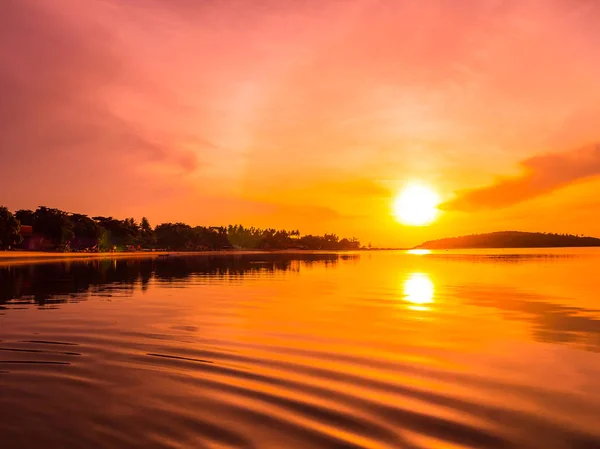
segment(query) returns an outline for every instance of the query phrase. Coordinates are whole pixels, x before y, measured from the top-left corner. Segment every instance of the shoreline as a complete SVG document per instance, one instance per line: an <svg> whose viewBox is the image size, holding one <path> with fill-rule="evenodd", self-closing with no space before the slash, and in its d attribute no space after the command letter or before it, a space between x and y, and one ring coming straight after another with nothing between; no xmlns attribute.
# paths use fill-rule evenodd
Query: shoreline
<svg viewBox="0 0 600 449"><path fill-rule="evenodd" d="M69 252L64 253L58 252L30 251L0 251L0 265L7 264L27 263L50 262L71 261L101 259L143 258L174 257L199 256L227 256L261 254L311 254L336 253L340 251L312 250L220 250L212 251L208 250L206 251L144 251L122 252L107 252L91 253Z"/></svg>
<svg viewBox="0 0 600 449"><path fill-rule="evenodd" d="M68 252L64 253L58 252L32 251L0 251L0 264L7 263L26 263L82 260L101 259L132 258L156 258L162 256L191 256L214 255L239 255L268 253L268 251L238 250L226 250L222 251L145 251L123 252L104 252L92 253Z"/></svg>

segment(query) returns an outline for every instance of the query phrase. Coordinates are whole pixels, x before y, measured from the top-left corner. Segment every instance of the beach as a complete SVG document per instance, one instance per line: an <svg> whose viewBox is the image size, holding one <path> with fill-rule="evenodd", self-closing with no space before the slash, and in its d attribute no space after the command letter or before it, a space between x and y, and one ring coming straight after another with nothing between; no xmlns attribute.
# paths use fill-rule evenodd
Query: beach
<svg viewBox="0 0 600 449"><path fill-rule="evenodd" d="M242 250L225 250L221 251L155 251L109 252L88 253L78 252L55 252L33 251L0 251L0 264L11 263L25 263L48 262L71 260L106 259L125 258L150 258L172 256L191 256L214 255L233 255L256 254L263 253L267 251Z"/></svg>

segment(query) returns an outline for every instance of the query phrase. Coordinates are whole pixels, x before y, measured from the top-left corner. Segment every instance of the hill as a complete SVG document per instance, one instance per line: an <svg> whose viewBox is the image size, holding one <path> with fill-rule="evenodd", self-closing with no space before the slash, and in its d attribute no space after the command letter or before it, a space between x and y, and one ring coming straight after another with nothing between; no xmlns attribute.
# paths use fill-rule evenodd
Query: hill
<svg viewBox="0 0 600 449"><path fill-rule="evenodd" d="M600 239L592 237L580 237L575 235L510 231L502 231L492 233L478 234L434 240L428 241L416 247L420 249L462 249L485 248L527 248L550 247L591 247L600 246Z"/></svg>

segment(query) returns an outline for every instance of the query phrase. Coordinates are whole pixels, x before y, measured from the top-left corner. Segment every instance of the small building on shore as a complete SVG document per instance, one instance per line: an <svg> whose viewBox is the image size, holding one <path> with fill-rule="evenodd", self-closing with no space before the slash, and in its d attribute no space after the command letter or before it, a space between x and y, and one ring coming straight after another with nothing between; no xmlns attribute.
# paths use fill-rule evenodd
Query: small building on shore
<svg viewBox="0 0 600 449"><path fill-rule="evenodd" d="M33 251L50 251L56 249L54 243L50 241L43 236L33 232L33 227L28 225L21 225L19 232L23 239L20 245L19 245L21 249Z"/></svg>

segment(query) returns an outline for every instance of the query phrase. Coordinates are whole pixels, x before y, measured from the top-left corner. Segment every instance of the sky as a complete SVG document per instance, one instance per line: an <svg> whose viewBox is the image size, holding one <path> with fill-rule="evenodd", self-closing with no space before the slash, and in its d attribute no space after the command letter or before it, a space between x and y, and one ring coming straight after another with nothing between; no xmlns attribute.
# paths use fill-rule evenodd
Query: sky
<svg viewBox="0 0 600 449"><path fill-rule="evenodd" d="M332 232L378 246L410 246L432 238L501 230L565 232L600 236L600 0L482 0L475 2L448 0L236 0L3 0L0 4L0 203L13 210L44 205L74 212L123 218L147 216L152 223L183 221L193 225L239 224L302 230L302 234ZM399 191L411 181L429 185L442 200L437 220L429 226L413 227L397 223L391 207Z"/></svg>

